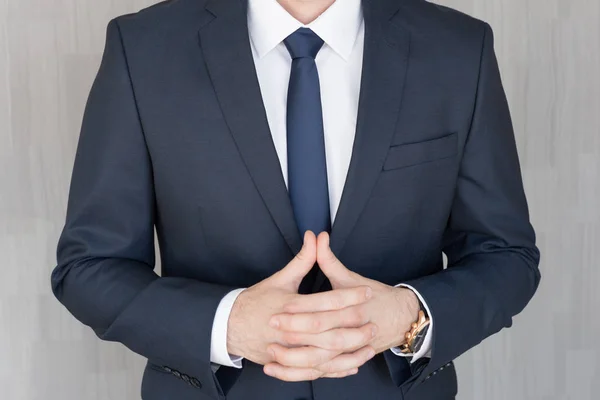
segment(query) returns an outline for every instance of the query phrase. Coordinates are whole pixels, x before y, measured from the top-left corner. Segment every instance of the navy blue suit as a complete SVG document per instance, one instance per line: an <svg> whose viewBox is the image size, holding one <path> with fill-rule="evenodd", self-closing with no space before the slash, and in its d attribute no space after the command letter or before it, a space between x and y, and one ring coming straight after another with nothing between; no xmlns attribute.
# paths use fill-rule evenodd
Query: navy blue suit
<svg viewBox="0 0 600 400"><path fill-rule="evenodd" d="M363 0L366 33L364 62L356 138L341 203L331 232L331 249L350 270L388 284L408 283L424 297L435 319L432 358L412 363L387 351L367 363L356 376L287 384L264 375L261 367L245 360L243 370L221 367L215 375L210 365L210 336L214 313L221 298L232 289L253 285L288 264L302 244L267 122L252 58L243 0L173 0L110 21L102 63L87 102L72 179L66 223L58 245L58 264L51 277L55 295L79 321L91 327L101 339L120 342L149 360L141 386L144 400L335 399L454 399L457 389L453 359L513 322L511 318L525 307L539 284L539 255L528 213L510 116L493 48L493 32L487 24L453 10L418 0ZM162 264L162 278L155 274L154 227L157 233ZM312 290L327 290L327 282L320 274ZM443 270L442 251L448 256L448 268Z"/></svg>

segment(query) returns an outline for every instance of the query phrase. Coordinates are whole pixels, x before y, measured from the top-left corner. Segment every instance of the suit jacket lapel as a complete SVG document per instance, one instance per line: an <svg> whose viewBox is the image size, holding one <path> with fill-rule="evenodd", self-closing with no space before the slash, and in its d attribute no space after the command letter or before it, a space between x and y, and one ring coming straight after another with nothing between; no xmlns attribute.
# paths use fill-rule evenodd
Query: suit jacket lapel
<svg viewBox="0 0 600 400"><path fill-rule="evenodd" d="M339 256L347 239L367 202L381 170L395 130L400 108L408 61L410 38L408 31L394 23L392 18L398 9L397 2L374 0L363 0L363 7L365 26L365 43L357 125L351 160L341 200L330 237L330 246L333 252ZM327 280L322 273L318 277L313 288L317 292Z"/></svg>
<svg viewBox="0 0 600 400"><path fill-rule="evenodd" d="M208 3L199 33L201 47L207 67L225 118L247 168L272 217L289 246L294 255L302 248L302 241L294 216L291 204L268 124L253 60L248 33L245 3L240 0L215 0Z"/></svg>

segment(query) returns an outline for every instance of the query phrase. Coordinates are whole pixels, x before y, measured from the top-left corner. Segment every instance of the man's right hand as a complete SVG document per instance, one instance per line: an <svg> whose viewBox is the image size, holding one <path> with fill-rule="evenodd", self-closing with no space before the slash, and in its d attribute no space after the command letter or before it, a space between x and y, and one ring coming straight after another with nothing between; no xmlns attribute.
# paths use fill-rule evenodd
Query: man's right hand
<svg viewBox="0 0 600 400"><path fill-rule="evenodd" d="M341 289L310 295L298 295L298 288L305 275L311 270L317 259L317 243L315 234L308 230L305 235L302 249L287 266L270 277L243 291L236 300L229 316L227 338L228 354L239 356L261 365L273 362L293 367L307 368L314 371L311 375L312 380L322 377L343 377L356 373L358 369L376 353L369 344L376 334L377 327L368 321L348 321L347 327L336 329L314 334L313 346L299 346L290 344L286 339L286 334L269 325L272 316L283 313L284 306L302 296L318 296L320 306L313 312L336 311L366 302L371 297L371 289L365 286L348 289ZM293 352L293 359L285 360L276 360L274 354L270 349L270 344L276 344L290 348L294 346L297 350ZM354 349L351 353L342 354L341 349Z"/></svg>

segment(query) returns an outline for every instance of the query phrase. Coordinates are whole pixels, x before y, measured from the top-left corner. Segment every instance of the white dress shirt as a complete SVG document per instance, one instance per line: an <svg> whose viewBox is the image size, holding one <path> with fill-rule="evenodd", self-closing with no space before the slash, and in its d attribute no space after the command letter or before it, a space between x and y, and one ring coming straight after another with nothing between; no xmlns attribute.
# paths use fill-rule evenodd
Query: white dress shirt
<svg viewBox="0 0 600 400"><path fill-rule="evenodd" d="M320 82L331 218L333 223L341 198L350 162L356 127L362 67L364 40L364 22L362 13L361 0L350 0L336 1L314 21L306 26L294 18L275 0L248 0L248 27L255 66L270 129L285 182L287 187L287 147L286 124L287 94L292 62L291 56L283 43L284 39L301 27L311 28L325 43L317 55L316 61ZM227 327L230 312L237 297L244 289L239 289L231 292L224 297L218 306L212 329L211 344L211 362L219 365L242 368L242 358L230 356L227 351ZM414 291L424 305L431 319L431 324L421 349L415 354L401 354L398 348L390 349L395 355L412 357L411 362L430 355L433 326L433 318L423 298L412 287L400 284Z"/></svg>

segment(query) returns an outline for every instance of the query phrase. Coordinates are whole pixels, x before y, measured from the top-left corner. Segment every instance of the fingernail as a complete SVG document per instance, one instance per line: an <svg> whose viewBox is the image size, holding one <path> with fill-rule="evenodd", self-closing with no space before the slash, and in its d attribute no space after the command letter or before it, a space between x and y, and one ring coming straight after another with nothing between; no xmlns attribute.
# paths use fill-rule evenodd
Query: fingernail
<svg viewBox="0 0 600 400"><path fill-rule="evenodd" d="M269 323L271 327L276 328L278 328L280 324L278 318L271 318L270 323Z"/></svg>
<svg viewBox="0 0 600 400"><path fill-rule="evenodd" d="M350 374L353 375L357 374L358 373L358 369L356 368L352 370Z"/></svg>
<svg viewBox="0 0 600 400"><path fill-rule="evenodd" d="M372 350L369 350L368 354L368 358L370 359L374 357L375 355L375 354L374 350L370 349Z"/></svg>
<svg viewBox="0 0 600 400"><path fill-rule="evenodd" d="M370 299L372 295L372 289L369 287L367 287L365 294L366 299Z"/></svg>

